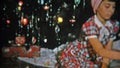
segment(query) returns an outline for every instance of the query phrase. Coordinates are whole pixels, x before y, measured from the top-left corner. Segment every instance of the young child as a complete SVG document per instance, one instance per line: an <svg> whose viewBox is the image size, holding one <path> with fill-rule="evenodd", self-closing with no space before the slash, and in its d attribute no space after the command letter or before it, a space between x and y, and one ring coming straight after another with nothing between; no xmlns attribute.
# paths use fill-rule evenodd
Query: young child
<svg viewBox="0 0 120 68"><path fill-rule="evenodd" d="M111 59L120 60L120 52L112 50L111 48L113 40L114 40L117 32L118 32L119 28L119 22L115 20L114 21L110 19L114 13L115 11L116 1L114 0L91 0L91 4L93 8L93 9L95 15L88 19L83 25L81 30L79 39L77 39L74 41L69 43L66 48L63 49L59 56L59 62L61 66L61 68L102 68L100 67L105 68L109 63L109 59ZM102 64L103 62L103 66Z"/></svg>

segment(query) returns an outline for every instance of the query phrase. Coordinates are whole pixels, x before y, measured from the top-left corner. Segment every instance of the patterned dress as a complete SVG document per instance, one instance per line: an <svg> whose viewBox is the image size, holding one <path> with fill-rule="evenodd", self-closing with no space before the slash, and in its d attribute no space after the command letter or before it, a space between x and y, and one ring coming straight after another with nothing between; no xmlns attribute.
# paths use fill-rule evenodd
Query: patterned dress
<svg viewBox="0 0 120 68"><path fill-rule="evenodd" d="M88 40L88 38L98 38L99 40L103 45L104 47L110 39L115 39L115 35L117 32L119 28L119 22L115 21L110 21L112 20L107 21L105 25L101 24L101 23L98 19L96 15L90 18L83 24L82 29L80 33L80 35L79 39L78 39L74 41L69 43L66 47L66 49L65 47L61 53L60 52L59 60L62 67L63 68L100 68L101 64L102 57L96 53L94 49L92 47Z"/></svg>

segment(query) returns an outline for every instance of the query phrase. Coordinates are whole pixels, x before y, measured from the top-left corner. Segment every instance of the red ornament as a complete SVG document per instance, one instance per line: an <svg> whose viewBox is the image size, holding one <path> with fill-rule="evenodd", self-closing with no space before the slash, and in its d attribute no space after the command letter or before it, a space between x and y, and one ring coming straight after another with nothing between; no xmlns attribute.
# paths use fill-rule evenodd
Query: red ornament
<svg viewBox="0 0 120 68"><path fill-rule="evenodd" d="M72 23L75 23L77 21L74 19L68 20Z"/></svg>
<svg viewBox="0 0 120 68"><path fill-rule="evenodd" d="M18 5L19 3L19 6L21 6L23 5L23 1L19 1Z"/></svg>
<svg viewBox="0 0 120 68"><path fill-rule="evenodd" d="M44 10L48 10L49 8L49 6L45 5L44 8Z"/></svg>
<svg viewBox="0 0 120 68"><path fill-rule="evenodd" d="M10 24L12 22L10 20L6 20L7 24Z"/></svg>
<svg viewBox="0 0 120 68"><path fill-rule="evenodd" d="M27 25L28 23L28 19L27 18L23 18L22 20L21 18L21 24L23 25Z"/></svg>
<svg viewBox="0 0 120 68"><path fill-rule="evenodd" d="M15 38L15 40L16 44L24 45L26 41L26 40L24 36L19 36Z"/></svg>

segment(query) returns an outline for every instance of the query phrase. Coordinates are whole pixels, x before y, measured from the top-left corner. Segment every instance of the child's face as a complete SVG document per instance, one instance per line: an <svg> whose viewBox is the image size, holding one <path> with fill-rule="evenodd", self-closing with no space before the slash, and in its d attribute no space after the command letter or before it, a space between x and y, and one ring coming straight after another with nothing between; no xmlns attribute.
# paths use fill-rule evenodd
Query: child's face
<svg viewBox="0 0 120 68"><path fill-rule="evenodd" d="M98 14L101 18L106 20L112 18L110 17L114 14L115 8L115 2L110 1L106 0L102 1L102 2L98 8L97 11L97 16Z"/></svg>

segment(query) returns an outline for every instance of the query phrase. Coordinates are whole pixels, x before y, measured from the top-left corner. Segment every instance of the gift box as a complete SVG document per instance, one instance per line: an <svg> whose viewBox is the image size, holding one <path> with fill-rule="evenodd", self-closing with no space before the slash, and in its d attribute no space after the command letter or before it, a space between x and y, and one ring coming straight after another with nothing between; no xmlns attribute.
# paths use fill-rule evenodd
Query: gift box
<svg viewBox="0 0 120 68"><path fill-rule="evenodd" d="M27 51L26 48L23 46L16 47L12 46L10 47L4 47L2 48L2 52L4 57L39 57L40 55L40 47L38 46L30 46L30 47Z"/></svg>

